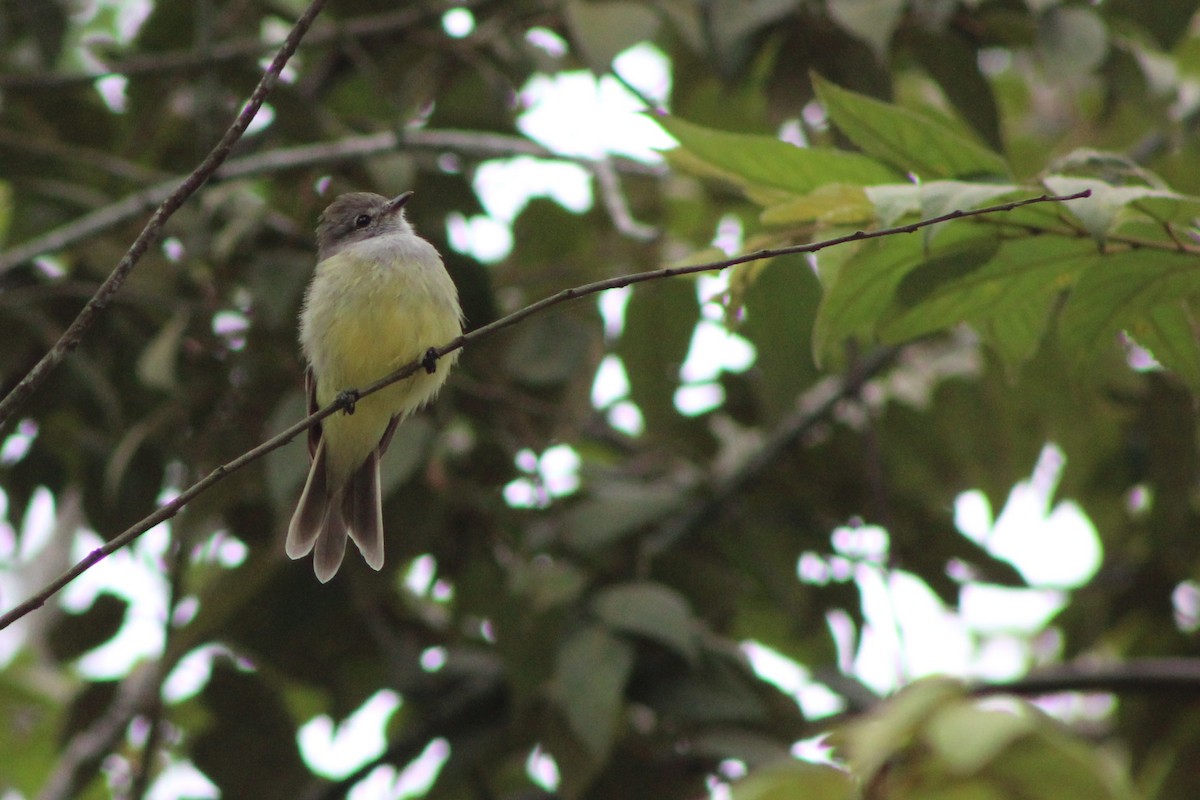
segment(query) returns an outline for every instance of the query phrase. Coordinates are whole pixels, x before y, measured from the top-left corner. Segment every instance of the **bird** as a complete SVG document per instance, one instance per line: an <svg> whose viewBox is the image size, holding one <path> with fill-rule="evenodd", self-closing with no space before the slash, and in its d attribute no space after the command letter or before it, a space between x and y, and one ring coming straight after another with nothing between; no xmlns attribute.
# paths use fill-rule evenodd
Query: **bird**
<svg viewBox="0 0 1200 800"><path fill-rule="evenodd" d="M306 362L305 383L309 413L328 405L348 391L364 387L408 363L421 359L425 369L370 395L358 399L309 429L310 470L288 529L284 552L293 560L314 553L313 569L321 584L333 578L343 561L347 538L354 542L367 564L377 571L384 565L384 537L379 465L398 424L436 396L457 359L458 350L437 359L430 349L450 342L461 334L464 321L457 290L435 246L415 233L403 210L413 194L410 190L391 199L371 192L341 194L321 213L316 230L317 263L300 311L299 340Z"/></svg>

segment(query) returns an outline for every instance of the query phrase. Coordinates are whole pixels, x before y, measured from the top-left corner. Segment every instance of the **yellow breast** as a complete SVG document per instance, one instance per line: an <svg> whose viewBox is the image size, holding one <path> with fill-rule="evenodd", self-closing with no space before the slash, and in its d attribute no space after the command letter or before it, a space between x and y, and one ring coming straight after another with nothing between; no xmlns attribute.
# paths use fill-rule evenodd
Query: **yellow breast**
<svg viewBox="0 0 1200 800"><path fill-rule="evenodd" d="M301 320L301 342L316 379L318 404L327 405L344 389L364 387L409 362L420 359L429 348L445 344L461 333L461 317L455 288L433 247L417 236L384 236L350 247L320 263L309 290ZM323 422L331 482L338 486L378 444L391 418L409 414L437 394L457 356L457 351L439 362L437 371L432 376L422 371L358 402L354 415L336 414Z"/></svg>

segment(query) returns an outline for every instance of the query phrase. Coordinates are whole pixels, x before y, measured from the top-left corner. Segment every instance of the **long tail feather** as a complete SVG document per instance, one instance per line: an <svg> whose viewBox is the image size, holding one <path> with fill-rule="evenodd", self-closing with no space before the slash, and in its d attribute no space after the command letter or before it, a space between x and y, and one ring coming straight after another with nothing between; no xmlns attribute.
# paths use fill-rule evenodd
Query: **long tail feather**
<svg viewBox="0 0 1200 800"><path fill-rule="evenodd" d="M331 498L329 513L324 526L315 544L314 571L317 578L321 583L326 583L336 574L343 560L347 539L347 529L339 507L336 501L341 498Z"/></svg>
<svg viewBox="0 0 1200 800"><path fill-rule="evenodd" d="M329 490L324 443L323 439L317 446L307 480L289 527L285 548L287 555L293 559L303 558L315 549L314 572L322 583L328 582L337 572L343 559L348 534L343 514L344 492Z"/></svg>
<svg viewBox="0 0 1200 800"><path fill-rule="evenodd" d="M349 536L355 543L369 566L377 571L382 568L384 561L384 545L381 501L379 451L373 451L360 468L353 474L344 495L342 514L349 525Z"/></svg>
<svg viewBox="0 0 1200 800"><path fill-rule="evenodd" d="M286 554L292 559L299 559L311 552L326 523L329 510L329 495L324 445L323 441L317 445L306 482L296 509L290 523L285 548Z"/></svg>

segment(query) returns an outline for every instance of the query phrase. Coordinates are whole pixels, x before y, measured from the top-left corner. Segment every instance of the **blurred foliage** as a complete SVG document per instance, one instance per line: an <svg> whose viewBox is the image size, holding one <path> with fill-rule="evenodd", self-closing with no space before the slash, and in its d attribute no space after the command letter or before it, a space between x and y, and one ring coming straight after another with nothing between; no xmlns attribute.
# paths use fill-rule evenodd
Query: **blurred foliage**
<svg viewBox="0 0 1200 800"><path fill-rule="evenodd" d="M978 488L997 510L1052 442L1067 460L1053 500L1073 500L1093 520L1105 552L1099 573L1066 600L1022 665L1196 656L1194 599L1200 574L1195 404L1200 378L1196 218L1200 217L1200 23L1195 2L959 0L596 0L467 2L471 31L451 37L443 23L450 3L333 0L268 100L269 120L234 151L250 167L214 179L186 205L84 342L8 427L0 468L7 527L0 527L1 608L9 608L68 565L77 529L112 538L175 492L300 418L303 407L294 317L313 263L312 225L332 192L415 188L413 222L446 256L473 328L566 287L661 266L711 260L718 231L746 251L808 242L1049 193L1092 192L1087 200L1035 206L736 268L722 297L698 297L694 279L648 282L632 290L620 335L607 334L595 301L564 303L468 349L435 407L400 428L385 470L388 565L377 575L353 557L328 587L283 557L282 536L307 465L300 440L216 485L170 522L160 597L100 593L88 609L55 601L14 626L16 651L0 676L0 790L49 797L139 796L171 764L189 760L227 797L341 797L365 774L319 778L299 754L296 730L319 713L339 722L384 688L402 698L377 763L403 768L439 738L449 751L427 798L537 798L526 764L535 748L554 757L564 798L685 798L731 779L737 800L787 798L1200 797L1200 733L1191 704L1130 690L1073 729L1022 702L977 703L950 681L918 682L882 703L847 670L868 623L855 573L916 575L953 611L966 585L1024 586L1019 570L954 529L954 499ZM0 247L12 249L191 170L234 116L301 2L150 3L140 25L128 4L0 3ZM590 163L594 208L578 215L538 198L513 222L513 251L488 265L451 249L446 221L482 212L471 181L487 159L529 153L518 119L529 79L578 69L606 75L617 53L649 41L672 63L669 109L653 116L678 142L661 170L620 158ZM143 217L128 214L0 271L0 385L10 389L63 330L135 237ZM680 372L698 326L720 317L756 351L753 366L716 376L722 400L700 413L681 412L678 395L696 384ZM846 708L847 718L806 720L794 696L758 675L739 644L750 639L795 660ZM163 643L127 676L86 677L79 660L149 620ZM620 358L630 386L617 408L594 409L590 389L604 357ZM831 533L870 524L887 529L886 554L849 555ZM563 443L578 457L578 486L557 486L536 457ZM162 684L183 661L208 664L207 680L183 699L163 697ZM794 743L833 731L833 767L790 757ZM54 502L54 537L38 549L29 525L46 490ZM363 154L360 136L398 134L398 147ZM319 142L326 154L295 162L282 157ZM641 433L613 423L635 407Z"/></svg>

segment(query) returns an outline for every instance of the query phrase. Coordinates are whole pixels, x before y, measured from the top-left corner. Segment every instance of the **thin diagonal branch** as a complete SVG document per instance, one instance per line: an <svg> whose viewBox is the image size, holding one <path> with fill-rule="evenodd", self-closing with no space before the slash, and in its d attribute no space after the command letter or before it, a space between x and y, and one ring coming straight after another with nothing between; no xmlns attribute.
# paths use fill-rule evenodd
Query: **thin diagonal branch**
<svg viewBox="0 0 1200 800"><path fill-rule="evenodd" d="M948 221L1005 212L1037 203L1062 202L1089 196L1089 191L1064 196L1046 195L968 211L957 211L906 225L856 233L819 242L758 251L738 257L682 267L673 267L621 276L570 288L531 304L498 320L475 329L429 351L429 356L437 359L512 326L552 306L592 295L610 289L683 275L720 271L736 265L785 255L816 252L840 244L910 233ZM332 403L215 470L148 516L88 555L28 600L0 616L0 630L38 608L77 577L112 553L130 543L152 527L173 517L191 500L224 478L285 444L323 419L360 399L412 375L422 368L426 358L410 363L366 387L346 390Z"/></svg>
<svg viewBox="0 0 1200 800"><path fill-rule="evenodd" d="M166 221L194 193L199 189L226 159L235 143L240 139L278 79L280 73L327 0L312 0L311 4L297 21L243 108L221 139L204 160L161 204L119 263L56 343L34 367L0 402L0 427L4 424L49 375L79 344L100 314L109 304L133 269L149 247L158 237Z"/></svg>

